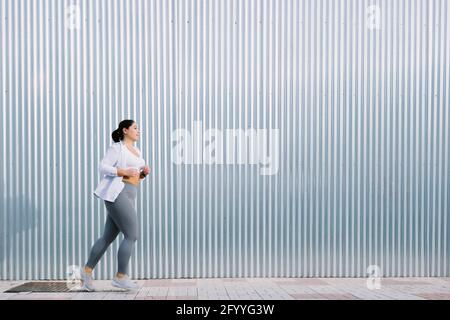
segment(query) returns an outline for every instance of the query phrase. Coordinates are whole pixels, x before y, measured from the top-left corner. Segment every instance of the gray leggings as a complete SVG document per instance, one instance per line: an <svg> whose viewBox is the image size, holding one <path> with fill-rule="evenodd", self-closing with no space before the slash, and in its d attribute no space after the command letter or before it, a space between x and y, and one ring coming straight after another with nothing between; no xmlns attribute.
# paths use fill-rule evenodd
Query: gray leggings
<svg viewBox="0 0 450 320"><path fill-rule="evenodd" d="M108 215L106 221L103 234L95 243L91 249L88 261L86 264L87 267L94 268L109 246L116 238L120 231L125 235L119 247L118 254L118 272L126 275L128 264L135 242L138 238L138 229L137 216L135 206L135 201L137 193L137 187L127 182L124 187L114 202L103 200L108 211Z"/></svg>

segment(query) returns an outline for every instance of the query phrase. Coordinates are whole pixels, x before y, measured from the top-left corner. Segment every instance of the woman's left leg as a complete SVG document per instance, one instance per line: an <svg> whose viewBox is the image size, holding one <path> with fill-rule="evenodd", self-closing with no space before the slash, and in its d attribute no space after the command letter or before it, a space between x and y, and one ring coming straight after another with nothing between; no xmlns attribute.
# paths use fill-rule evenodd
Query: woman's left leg
<svg viewBox="0 0 450 320"><path fill-rule="evenodd" d="M112 243L119 233L120 231L111 217L110 214L108 214L104 229L103 235L98 239L92 247L90 253L88 261L85 266L92 270L97 264L99 260L103 255L108 247Z"/></svg>

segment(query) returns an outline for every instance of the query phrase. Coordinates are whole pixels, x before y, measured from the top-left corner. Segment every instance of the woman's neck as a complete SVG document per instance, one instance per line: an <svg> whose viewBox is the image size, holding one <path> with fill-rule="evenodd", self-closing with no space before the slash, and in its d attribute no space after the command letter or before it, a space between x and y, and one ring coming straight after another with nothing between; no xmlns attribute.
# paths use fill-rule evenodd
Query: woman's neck
<svg viewBox="0 0 450 320"><path fill-rule="evenodd" d="M134 141L130 140L128 140L124 139L123 141L125 145L130 146L128 147L133 147L134 143Z"/></svg>

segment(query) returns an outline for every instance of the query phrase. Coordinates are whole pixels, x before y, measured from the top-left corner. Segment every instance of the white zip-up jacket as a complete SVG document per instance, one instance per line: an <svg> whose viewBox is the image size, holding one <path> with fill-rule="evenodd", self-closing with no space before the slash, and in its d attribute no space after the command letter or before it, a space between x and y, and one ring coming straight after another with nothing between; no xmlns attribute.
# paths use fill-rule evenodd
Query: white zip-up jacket
<svg viewBox="0 0 450 320"><path fill-rule="evenodd" d="M108 149L104 158L100 161L99 168L102 178L94 192L94 195L99 198L107 201L114 202L117 197L124 187L123 177L117 175L117 168L125 168L127 163L127 158L128 154L124 142L120 141L113 144ZM140 149L139 151L139 158L141 158L144 165L145 161L142 159Z"/></svg>

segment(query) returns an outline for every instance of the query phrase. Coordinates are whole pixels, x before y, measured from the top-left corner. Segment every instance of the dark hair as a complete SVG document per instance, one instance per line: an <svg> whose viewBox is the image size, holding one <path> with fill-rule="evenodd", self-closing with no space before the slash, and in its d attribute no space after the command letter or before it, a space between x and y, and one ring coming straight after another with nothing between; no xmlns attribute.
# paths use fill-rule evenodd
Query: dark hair
<svg viewBox="0 0 450 320"><path fill-rule="evenodd" d="M123 129L125 128L129 128L134 122L134 120L128 119L126 120L122 120L119 124L118 128L117 129L113 131L111 135L114 142L118 142L124 139L124 134Z"/></svg>

